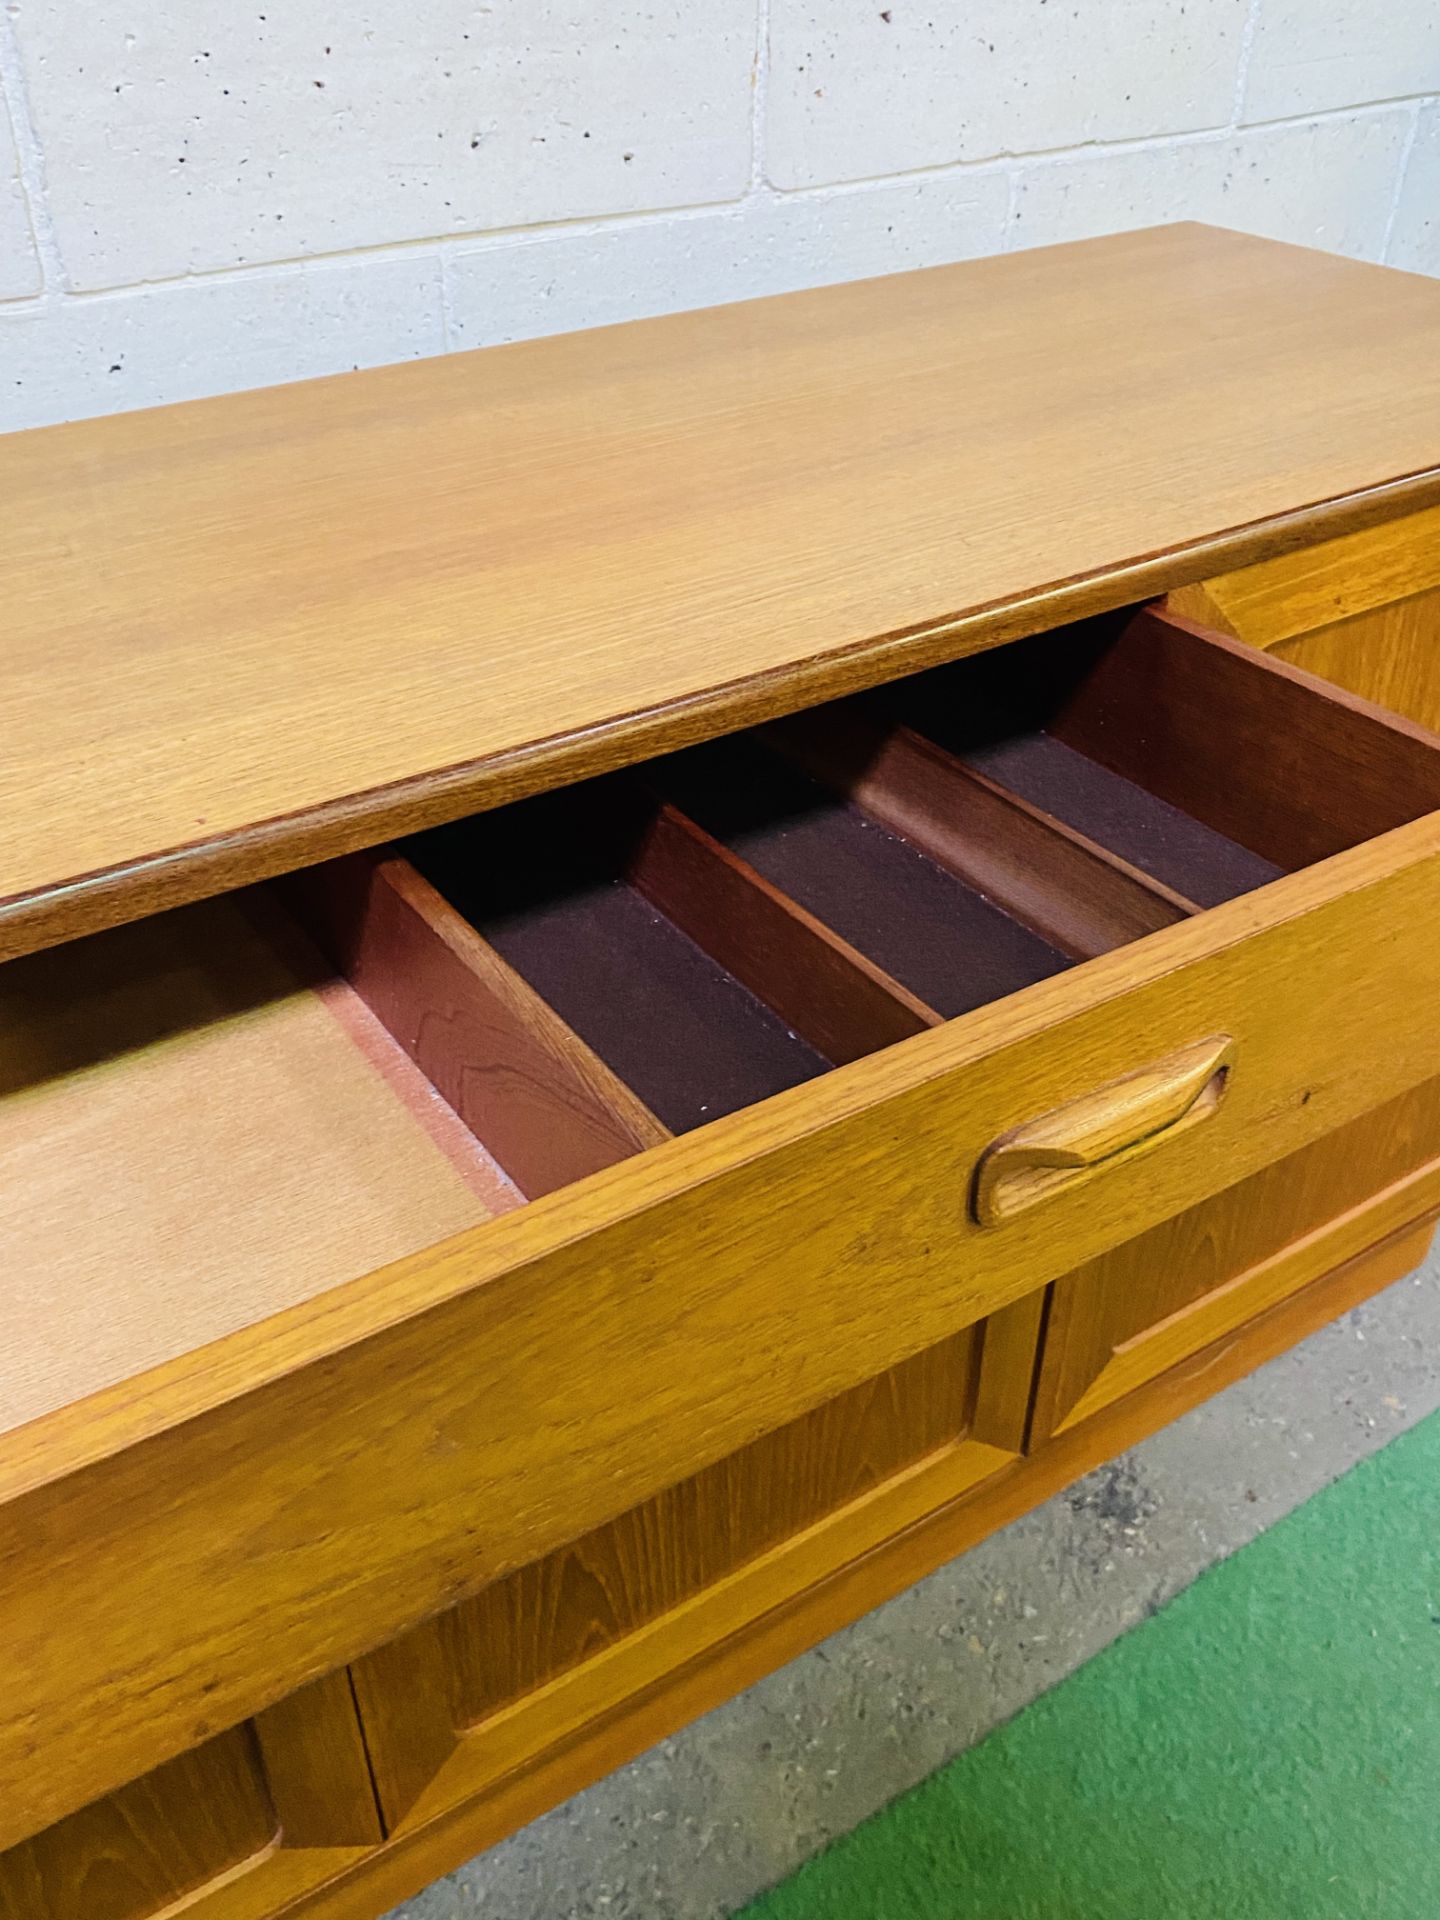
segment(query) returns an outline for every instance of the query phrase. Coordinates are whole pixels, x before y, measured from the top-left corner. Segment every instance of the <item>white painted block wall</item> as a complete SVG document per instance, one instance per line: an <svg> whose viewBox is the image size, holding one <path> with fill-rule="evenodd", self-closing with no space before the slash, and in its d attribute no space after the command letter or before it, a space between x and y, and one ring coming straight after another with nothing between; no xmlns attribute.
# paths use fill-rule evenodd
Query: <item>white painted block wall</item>
<svg viewBox="0 0 1440 1920"><path fill-rule="evenodd" d="M192 0L10 0L0 14L0 429L29 426L1180 218L1197 218L1440 275L1440 0L845 0Z"/></svg>

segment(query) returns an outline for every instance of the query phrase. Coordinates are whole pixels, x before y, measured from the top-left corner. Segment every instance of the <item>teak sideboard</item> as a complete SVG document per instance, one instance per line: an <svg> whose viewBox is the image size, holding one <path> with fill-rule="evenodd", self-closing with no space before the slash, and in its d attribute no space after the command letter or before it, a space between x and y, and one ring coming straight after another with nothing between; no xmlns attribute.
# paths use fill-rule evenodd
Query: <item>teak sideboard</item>
<svg viewBox="0 0 1440 1920"><path fill-rule="evenodd" d="M1440 466L1440 284L1213 230L1177 227L6 438L1 442L0 1217L6 1307L0 1379L0 1917L21 1920L373 1916L1417 1264L1440 1209Z"/></svg>

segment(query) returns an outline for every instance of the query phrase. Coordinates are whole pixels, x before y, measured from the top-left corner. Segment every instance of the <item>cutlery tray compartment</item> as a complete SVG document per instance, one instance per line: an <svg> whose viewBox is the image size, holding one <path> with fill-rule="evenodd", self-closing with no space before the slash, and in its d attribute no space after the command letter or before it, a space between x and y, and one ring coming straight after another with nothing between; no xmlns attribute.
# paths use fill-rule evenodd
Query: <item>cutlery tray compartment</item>
<svg viewBox="0 0 1440 1920"><path fill-rule="evenodd" d="M299 873L248 893L180 909L0 968L0 1141L11 1283L35 1303L32 1336L4 1381L0 1420L13 1426L624 1159L951 1020L1440 806L1440 748L1430 735L1235 643L1145 609L995 650L913 679Z"/></svg>

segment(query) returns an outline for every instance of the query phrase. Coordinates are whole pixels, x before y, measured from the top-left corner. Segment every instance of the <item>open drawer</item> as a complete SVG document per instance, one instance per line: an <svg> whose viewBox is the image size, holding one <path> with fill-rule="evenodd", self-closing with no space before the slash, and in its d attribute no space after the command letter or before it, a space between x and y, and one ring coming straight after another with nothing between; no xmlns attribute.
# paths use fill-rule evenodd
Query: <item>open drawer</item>
<svg viewBox="0 0 1440 1920"><path fill-rule="evenodd" d="M1021 1444L1040 1288L1439 1075L1440 741L1244 647L1146 611L1042 636L887 689L301 874L266 892L195 907L8 965L0 975L8 1058L0 1124L11 1283L34 1332L7 1352L0 1473L7 1528L0 1624L13 1675L0 1708L0 1844L13 1841L182 1748L887 1376L917 1390L833 1497L943 1454L974 1480ZM190 1635L179 1647L159 1592L183 1602ZM1028 1349L1004 1315L1028 1300Z"/></svg>

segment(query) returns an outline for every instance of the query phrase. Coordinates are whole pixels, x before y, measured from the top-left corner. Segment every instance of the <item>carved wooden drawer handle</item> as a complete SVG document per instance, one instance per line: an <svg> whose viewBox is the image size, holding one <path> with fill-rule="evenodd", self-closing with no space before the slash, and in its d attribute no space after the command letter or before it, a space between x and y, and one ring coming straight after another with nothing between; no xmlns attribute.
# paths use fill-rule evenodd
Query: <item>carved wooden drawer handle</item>
<svg viewBox="0 0 1440 1920"><path fill-rule="evenodd" d="M1081 1180L1098 1169L1175 1138L1214 1113L1222 1099L1234 1052L1233 1038L1223 1035L1210 1037L1011 1131L986 1149L978 1165L974 1189L974 1213L981 1226L998 1225L1038 1201Z"/></svg>

